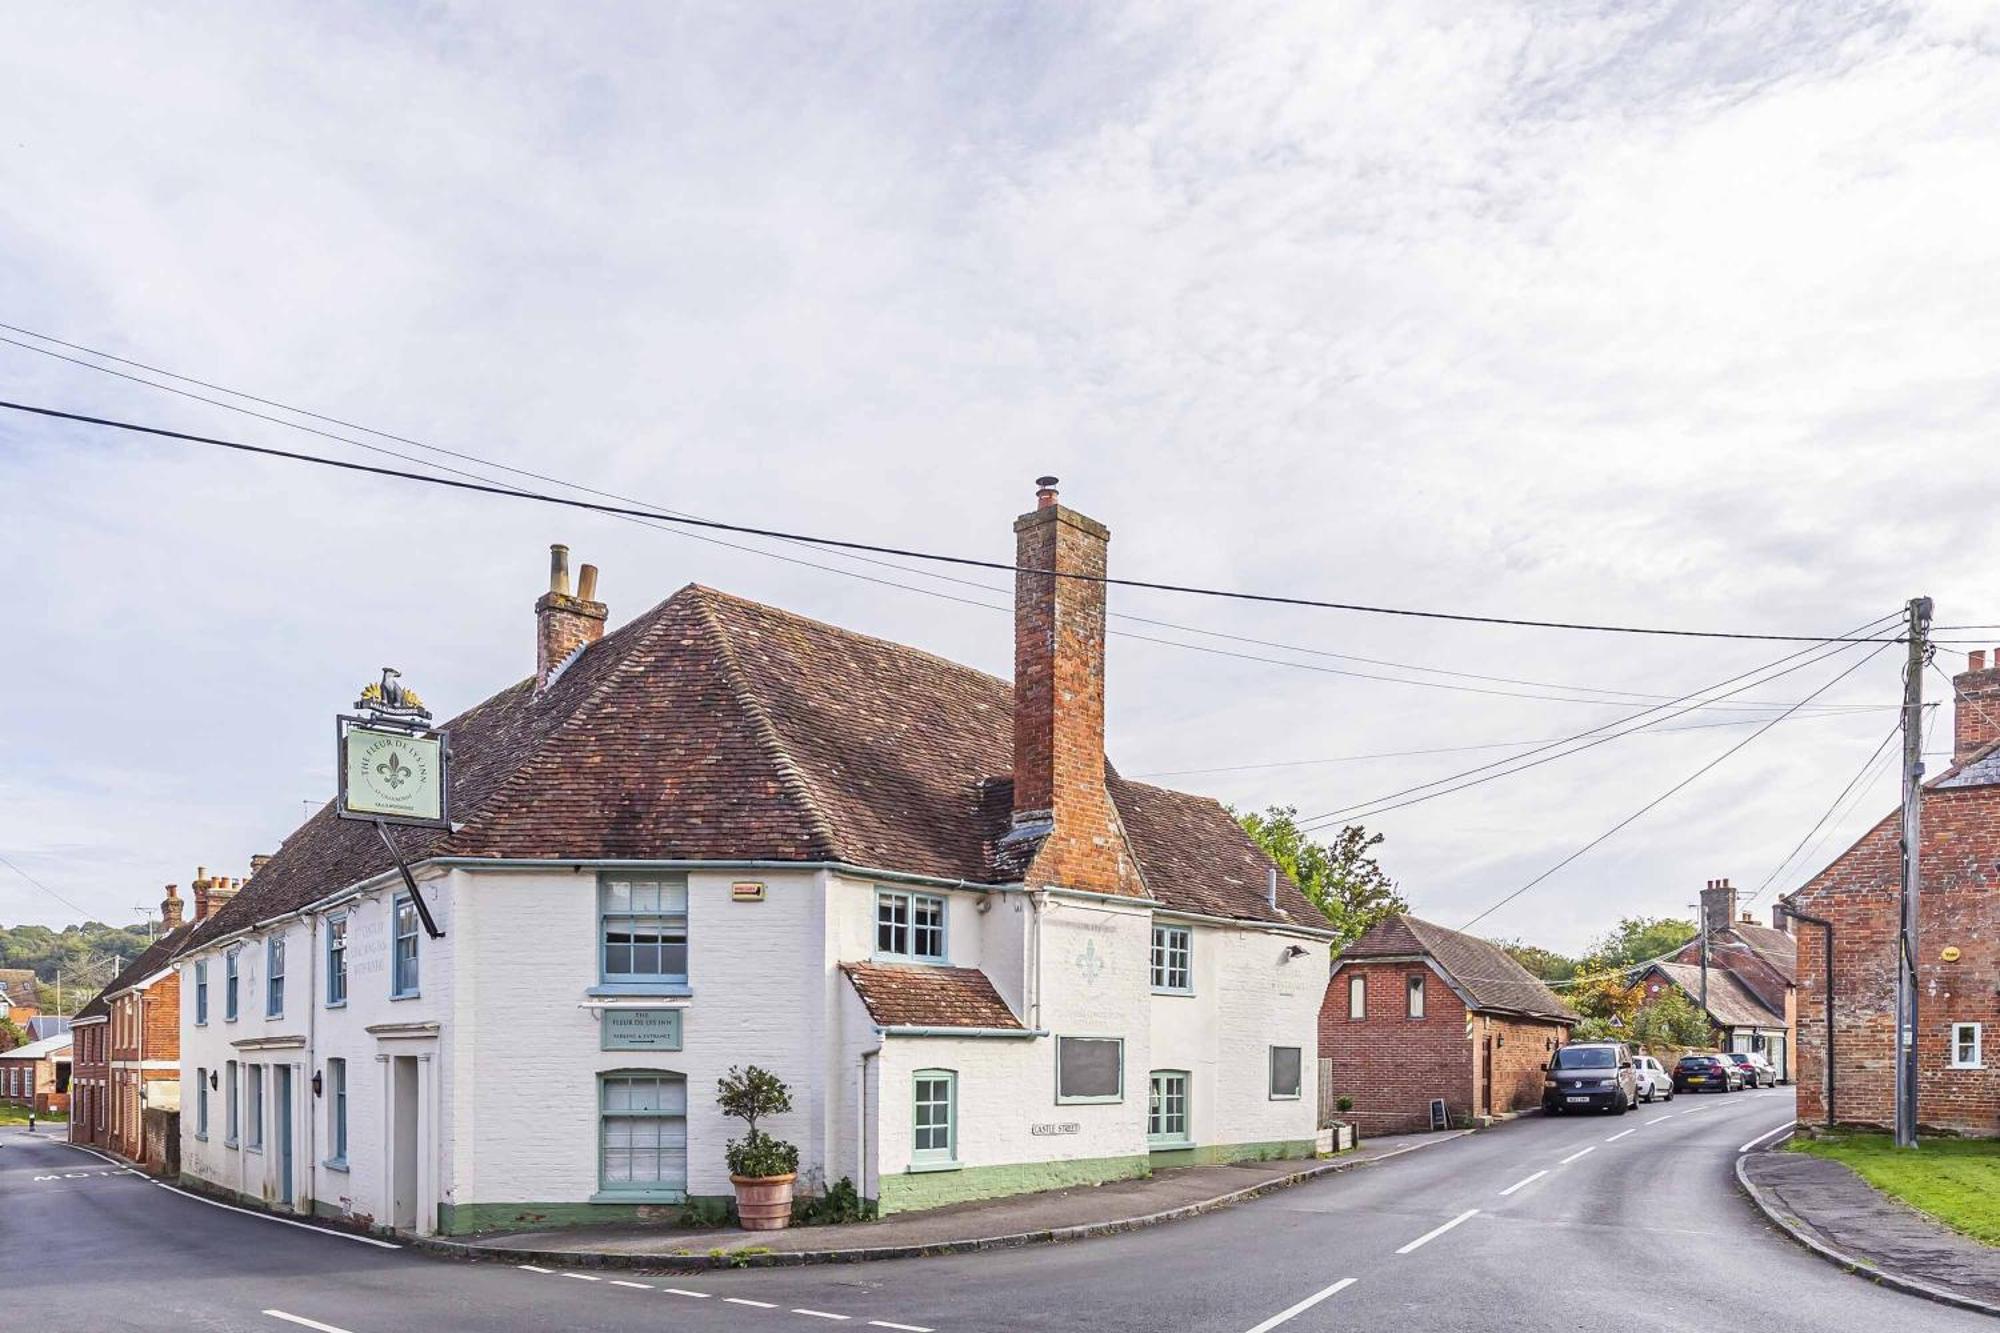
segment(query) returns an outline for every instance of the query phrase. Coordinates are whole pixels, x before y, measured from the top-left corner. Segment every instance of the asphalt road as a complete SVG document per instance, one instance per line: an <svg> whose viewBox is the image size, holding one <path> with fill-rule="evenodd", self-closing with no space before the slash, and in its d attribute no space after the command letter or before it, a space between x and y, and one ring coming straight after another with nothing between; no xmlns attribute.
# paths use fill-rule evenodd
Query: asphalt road
<svg viewBox="0 0 2000 1333"><path fill-rule="evenodd" d="M517 1265L456 1263L236 1211L181 1194L46 1137L0 1130L0 1329L199 1330L209 1333L406 1333L658 1330L693 1333L805 1333L833 1327L968 1333L1055 1329L1116 1333L1324 1333L1330 1330L1478 1331L1754 1329L1758 1333L1988 1332L1986 1318L1920 1301L1839 1272L1772 1231L1735 1188L1732 1166L1740 1147L1791 1120L1787 1089L1680 1099L1627 1114L1525 1119L1189 1221L1077 1244L888 1263L677 1276L533 1271Z"/></svg>

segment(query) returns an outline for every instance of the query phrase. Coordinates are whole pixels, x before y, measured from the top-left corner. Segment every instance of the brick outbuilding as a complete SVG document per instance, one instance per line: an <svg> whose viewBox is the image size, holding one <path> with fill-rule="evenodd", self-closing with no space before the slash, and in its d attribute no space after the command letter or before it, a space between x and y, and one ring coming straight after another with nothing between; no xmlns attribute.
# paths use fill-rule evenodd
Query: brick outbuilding
<svg viewBox="0 0 2000 1333"><path fill-rule="evenodd" d="M1430 1127L1433 1101L1442 1100L1450 1123L1463 1124L1509 1116L1540 1104L1544 1064L1566 1038L1579 1016L1501 948L1489 942L1399 913L1381 921L1335 959L1320 1019L1320 1048L1326 1097L1351 1096L1355 1106L1346 1116L1368 1134L1403 1132Z"/></svg>
<svg viewBox="0 0 2000 1333"><path fill-rule="evenodd" d="M1990 668L1983 653L1971 653L1970 669L1954 678L1957 698L1953 765L1923 788L1917 969L1920 1002L1918 1032L1918 1120L1922 1128L1985 1137L2000 1136L2000 883L2000 650ZM1798 921L1798 1109L1801 1120L1889 1126L1894 1120L1896 960L1901 863L1899 814L1893 811L1785 902L1807 918ZM1828 1055L1828 934L1831 938L1832 1052Z"/></svg>

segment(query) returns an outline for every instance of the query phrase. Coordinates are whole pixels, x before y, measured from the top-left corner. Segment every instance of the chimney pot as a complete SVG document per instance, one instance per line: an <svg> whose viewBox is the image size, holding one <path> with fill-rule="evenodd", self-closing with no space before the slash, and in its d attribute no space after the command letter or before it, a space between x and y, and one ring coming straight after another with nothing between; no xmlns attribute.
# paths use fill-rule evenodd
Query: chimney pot
<svg viewBox="0 0 2000 1333"><path fill-rule="evenodd" d="M570 592L570 584L568 562L569 551L566 545L557 543L550 546L550 571L549 592L567 596Z"/></svg>
<svg viewBox="0 0 2000 1333"><path fill-rule="evenodd" d="M577 595L579 599L586 602L595 600L598 570L595 565L586 563L580 567L577 588Z"/></svg>
<svg viewBox="0 0 2000 1333"><path fill-rule="evenodd" d="M598 641L602 636L609 609L594 599L598 572L594 565L581 566L580 597L570 593L567 545L551 544L550 590L536 602L537 636L536 690L546 687L558 667L581 646Z"/></svg>
<svg viewBox="0 0 2000 1333"><path fill-rule="evenodd" d="M1968 670L1974 672L1984 670L1986 663L1986 654L1984 650L1974 650L1968 654Z"/></svg>
<svg viewBox="0 0 2000 1333"><path fill-rule="evenodd" d="M1952 682L1955 694L1953 764L1962 766L2000 738L2000 648L1995 648L1989 656L1983 649L1969 652L1966 671L1954 677Z"/></svg>
<svg viewBox="0 0 2000 1333"><path fill-rule="evenodd" d="M1056 489L1059 479L1051 474L1036 478L1037 491L1036 495L1038 508L1043 509L1054 507L1057 503L1059 493Z"/></svg>

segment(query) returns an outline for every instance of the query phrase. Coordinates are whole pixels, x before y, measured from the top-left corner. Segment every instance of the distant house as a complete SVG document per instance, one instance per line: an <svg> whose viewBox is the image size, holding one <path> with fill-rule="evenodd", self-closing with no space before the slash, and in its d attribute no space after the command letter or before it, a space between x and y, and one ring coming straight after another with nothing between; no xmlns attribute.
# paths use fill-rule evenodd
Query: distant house
<svg viewBox="0 0 2000 1333"><path fill-rule="evenodd" d="M1737 892L1727 879L1711 881L1702 894L1702 917L1708 943L1707 1010L1716 1047L1766 1056L1782 1082L1792 1080L1796 1039L1796 940L1784 929L1760 925L1738 912ZM1654 964L1637 980L1648 1003L1668 991L1679 990L1697 1008L1703 1007L1702 942L1699 936L1668 961Z"/></svg>
<svg viewBox="0 0 2000 1333"><path fill-rule="evenodd" d="M32 969L11 969L0 969L0 1013L26 1032L31 1021L41 1014L37 977Z"/></svg>
<svg viewBox="0 0 2000 1333"><path fill-rule="evenodd" d="M1970 654L1969 670L1954 678L1956 697L1953 764L1923 788L1917 969L1918 1121L1923 1128L1988 1137L2000 1135L2000 825L2000 655L1990 665L1984 651ZM1899 814L1892 811L1787 901L1802 916L1798 922L1798 1108L1801 1119L1885 1126L1894 1120L1896 954L1901 866ZM1828 1047L1828 1005L1832 1007L1832 1051Z"/></svg>
<svg viewBox="0 0 2000 1333"><path fill-rule="evenodd" d="M0 1101L34 1110L39 1115L67 1112L69 1104L71 1061L70 1037L58 1036L31 1043L0 1053Z"/></svg>
<svg viewBox="0 0 2000 1333"><path fill-rule="evenodd" d="M1460 1124L1506 1117L1540 1105L1544 1066L1579 1016L1504 950L1487 941L1401 914L1384 919L1336 957L1320 1016L1323 1095L1352 1097L1355 1108L1347 1115L1366 1132L1385 1133L1424 1129L1432 1123L1433 1103L1441 1101L1449 1123Z"/></svg>

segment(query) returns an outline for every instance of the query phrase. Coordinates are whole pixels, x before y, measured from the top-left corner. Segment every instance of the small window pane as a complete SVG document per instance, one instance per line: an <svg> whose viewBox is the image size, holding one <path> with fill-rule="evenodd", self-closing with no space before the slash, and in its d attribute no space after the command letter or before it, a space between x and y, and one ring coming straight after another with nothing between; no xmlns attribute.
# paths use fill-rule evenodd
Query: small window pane
<svg viewBox="0 0 2000 1333"><path fill-rule="evenodd" d="M1122 1097L1122 1040L1116 1039L1061 1037L1058 1041L1058 1100L1116 1100Z"/></svg>
<svg viewBox="0 0 2000 1333"><path fill-rule="evenodd" d="M1349 986L1349 1014L1351 1019L1364 1019L1366 1015L1366 975L1357 974L1350 977Z"/></svg>
<svg viewBox="0 0 2000 1333"><path fill-rule="evenodd" d="M1408 1015L1413 1018L1423 1018L1425 1014L1425 977L1420 974L1411 974L1408 979Z"/></svg>
<svg viewBox="0 0 2000 1333"><path fill-rule="evenodd" d="M1188 1074L1178 1071L1156 1071L1150 1078L1147 1133L1152 1139L1185 1140L1188 1136Z"/></svg>
<svg viewBox="0 0 2000 1333"><path fill-rule="evenodd" d="M1271 1097L1284 1099L1295 1098L1301 1096L1301 1047L1275 1046L1271 1048L1270 1075Z"/></svg>

